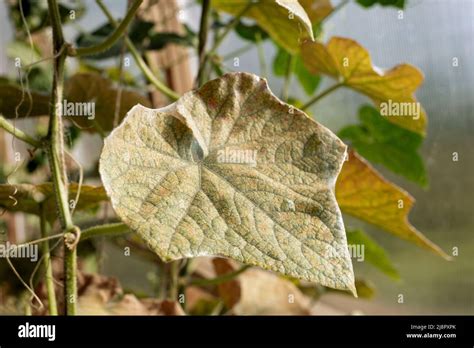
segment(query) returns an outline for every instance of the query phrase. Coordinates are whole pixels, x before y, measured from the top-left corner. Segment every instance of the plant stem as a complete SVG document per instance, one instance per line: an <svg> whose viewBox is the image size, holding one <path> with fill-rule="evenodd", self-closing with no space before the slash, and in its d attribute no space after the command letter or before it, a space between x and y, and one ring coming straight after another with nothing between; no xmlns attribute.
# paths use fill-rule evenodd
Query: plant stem
<svg viewBox="0 0 474 348"><path fill-rule="evenodd" d="M216 54L218 48L228 34L236 27L239 22L241 17L250 9L253 4L253 1L249 1L247 5L228 23L224 30L222 34L215 38L213 45L209 51L205 54L200 64L200 70L205 68L207 64L208 59Z"/></svg>
<svg viewBox="0 0 474 348"><path fill-rule="evenodd" d="M304 111L305 110L324 97L345 84L341 83L336 83L311 99L303 105L300 109Z"/></svg>
<svg viewBox="0 0 474 348"><path fill-rule="evenodd" d="M7 132L11 134L18 139L23 141L36 148L40 148L41 146L41 142L28 135L16 127L5 119L4 117L0 115L0 128L2 128Z"/></svg>
<svg viewBox="0 0 474 348"><path fill-rule="evenodd" d="M50 254L49 241L46 240L42 245L42 250L44 259L43 260L45 268L45 280L47 291L48 300L49 314L54 316L58 315L58 311L57 307L55 290L54 285L53 279L53 274ZM44 211L44 207L41 203L40 210L40 229L42 238L47 238L47 224Z"/></svg>
<svg viewBox="0 0 474 348"><path fill-rule="evenodd" d="M207 62L205 49L207 41L209 25L210 10L211 8L210 4L210 0L203 0L200 24L199 35L198 49L199 67L197 78L197 83L200 87L204 82L204 72L206 68L206 64Z"/></svg>
<svg viewBox="0 0 474 348"><path fill-rule="evenodd" d="M227 54L222 57L222 61L226 61L230 59L234 58L238 55L240 55L250 50L254 47L252 43L250 43L246 45Z"/></svg>
<svg viewBox="0 0 474 348"><path fill-rule="evenodd" d="M74 230L74 226L68 202L68 185L64 157L64 141L62 120L59 108L57 106L62 104L63 92L64 66L67 55L67 50L62 50L65 44L62 32L62 25L60 21L59 9L56 0L48 0L48 6L51 23L53 30L53 48L55 57L53 68L53 77L48 134L48 152L51 172L55 194L56 202L62 229L65 233ZM66 307L66 315L74 315L76 312L77 284L76 276L77 270L77 261L76 248L69 249L65 243L64 252L64 267L65 281L64 292Z"/></svg>
<svg viewBox="0 0 474 348"><path fill-rule="evenodd" d="M216 53L217 49L222 42L225 38L238 24L242 16L244 16L247 11L252 7L253 3L253 1L248 1L248 4L234 17L232 21L229 22L224 30L224 32L215 40L213 45L211 49L209 51L207 55L207 56L211 56Z"/></svg>
<svg viewBox="0 0 474 348"><path fill-rule="evenodd" d="M178 261L173 261L167 264L166 265L168 269L167 279L169 284L168 286L167 295L168 299L172 300L173 301L177 301L178 296L179 278L179 273L181 262L181 260L176 260Z"/></svg>
<svg viewBox="0 0 474 348"><path fill-rule="evenodd" d="M86 229L81 232L81 241L94 237L99 236L115 236L124 234L130 232L130 228L126 224L122 223L113 223L109 224L101 225L96 226Z"/></svg>
<svg viewBox="0 0 474 348"><path fill-rule="evenodd" d="M256 36L257 52L258 54L260 66L261 75L265 78L267 78L268 74L264 51L263 49L262 42L261 33L257 31Z"/></svg>
<svg viewBox="0 0 474 348"><path fill-rule="evenodd" d="M143 59L138 51L127 35L125 39L126 44L136 63L146 78L151 83L160 91L172 100L174 101L178 99L179 95L172 90L156 77ZM96 2L101 9L112 25L117 26L117 23L107 8L101 0L96 0Z"/></svg>
<svg viewBox="0 0 474 348"><path fill-rule="evenodd" d="M282 100L287 101L289 96L289 91L291 83L291 79L292 73L294 68L295 58L293 55L289 55L289 56L286 68L284 82L282 90Z"/></svg>
<svg viewBox="0 0 474 348"><path fill-rule="evenodd" d="M343 0L335 7L333 9L326 17L322 19L321 23L326 21L341 9L349 3L349 0Z"/></svg>
<svg viewBox="0 0 474 348"><path fill-rule="evenodd" d="M189 281L187 285L190 286L190 285L199 286L218 285L225 282L232 280L239 275L244 272L249 268L252 267L249 265L244 265L239 269L237 270L223 275L212 279L196 279Z"/></svg>
<svg viewBox="0 0 474 348"><path fill-rule="evenodd" d="M125 17L117 27L116 25L114 32L102 42L96 45L88 47L81 47L70 50L69 55L72 56L84 56L97 54L106 50L119 40L124 34L126 29L133 19L135 15L143 0L135 0L127 12Z"/></svg>

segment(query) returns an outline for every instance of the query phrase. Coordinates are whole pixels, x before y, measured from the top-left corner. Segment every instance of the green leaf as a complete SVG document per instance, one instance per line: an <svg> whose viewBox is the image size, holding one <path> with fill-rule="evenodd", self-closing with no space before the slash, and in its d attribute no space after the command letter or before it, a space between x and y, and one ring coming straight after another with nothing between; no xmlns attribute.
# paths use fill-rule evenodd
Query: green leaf
<svg viewBox="0 0 474 348"><path fill-rule="evenodd" d="M321 78L319 75L312 74L304 65L302 61L300 56L297 56L295 62L294 68L294 72L299 82L306 94L310 95L314 93L319 85Z"/></svg>
<svg viewBox="0 0 474 348"><path fill-rule="evenodd" d="M421 84L424 78L422 72L415 67L408 64L402 64L386 71L381 70L373 65L368 51L354 40L334 36L326 45L316 42L306 41L301 48L301 53L303 61L308 70L314 74L323 74L328 75L336 79L345 86L349 87L369 97L379 109L389 109L387 120L411 131L424 135L427 122L427 118L425 112L414 96L415 91ZM387 105L394 106L398 112L394 112ZM403 106L403 114L399 113Z"/></svg>
<svg viewBox="0 0 474 348"><path fill-rule="evenodd" d="M368 235L358 228L353 230L346 230L347 234L348 246L352 245L361 246L363 245L364 249L364 261L366 260L385 274L394 279L399 279L400 277L398 272L392 263L384 249L374 240Z"/></svg>
<svg viewBox="0 0 474 348"><path fill-rule="evenodd" d="M279 47L277 47L276 55L275 56L273 62L273 71L274 75L279 76L285 76L287 67L289 63L291 56L290 54L283 49Z"/></svg>
<svg viewBox="0 0 474 348"><path fill-rule="evenodd" d="M36 62L42 59L42 57L36 46L30 47L30 45L24 42L16 40L8 44L7 49L7 56L13 60L20 59L21 68L24 68L28 65ZM52 81L52 61L46 61L30 67L28 77L29 87L32 89L42 91L49 91Z"/></svg>
<svg viewBox="0 0 474 348"><path fill-rule="evenodd" d="M240 20L235 29L236 33L243 39L248 40L246 41L256 42L259 40L264 40L268 38L269 36L260 26L255 24L251 25L246 24L241 21Z"/></svg>
<svg viewBox="0 0 474 348"><path fill-rule="evenodd" d="M311 20L305 10L297 0L276 0L274 1L264 1L254 2L244 14L244 17L248 17L254 19L261 28L265 30L276 43L291 53L296 53L299 51L300 39L307 37L314 39ZM212 0L212 4L217 10L226 12L235 15L240 14L247 6L251 0Z"/></svg>
<svg viewBox="0 0 474 348"><path fill-rule="evenodd" d="M293 72L297 78L304 91L310 96L317 88L320 82L320 76L310 73L304 65L302 61L300 56L298 55L295 60L293 67ZM287 67L289 63L291 55L283 49L278 46L277 52L274 58L273 63L273 71L276 76L285 76Z"/></svg>
<svg viewBox="0 0 474 348"><path fill-rule="evenodd" d="M346 147L335 135L302 112L282 102L271 93L265 80L248 73L232 73L207 83L199 89L185 94L176 102L162 109L152 110L139 105L131 109L121 125L106 138L100 160L100 174L115 211L121 219L140 235L163 260L167 261L190 257L210 255L229 257L246 264L254 265L331 287L354 291L354 279L341 215L333 193L333 185L344 160Z"/></svg>
<svg viewBox="0 0 474 348"><path fill-rule="evenodd" d="M342 139L346 139L350 141L352 146L365 158L374 163L382 164L395 173L399 174L425 188L428 184L428 180L422 158L417 152L423 140L422 136L400 127L388 121L374 108L370 106L364 106L359 111L360 125L349 126L342 129L338 134Z"/></svg>
<svg viewBox="0 0 474 348"><path fill-rule="evenodd" d="M376 4L378 4L384 6L392 6L403 9L405 4L405 0L357 0L357 3L363 6L364 7L370 7Z"/></svg>
<svg viewBox="0 0 474 348"><path fill-rule="evenodd" d="M30 0L28 1L23 0L22 2L23 11L29 32L34 33L47 27L50 26L48 7L47 2L43 1ZM63 24L73 20L77 20L83 15L85 11L83 3L80 1L70 1L66 4L62 3L58 3L59 15ZM17 35L21 35L23 39L26 38L26 34L25 25L22 18L20 8L20 1L7 1L5 6L9 6L9 16L15 26ZM72 9L74 11L75 19L70 18Z"/></svg>
<svg viewBox="0 0 474 348"><path fill-rule="evenodd" d="M76 43L78 47L87 47L99 44L112 34L115 29L115 26L107 22L96 29L89 33L81 33L76 39ZM155 23L141 20L135 20L131 24L127 34L132 42L139 48L143 48L143 42L152 35L152 30ZM108 49L98 54L86 57L87 59L94 60L98 60L116 57L121 53L123 42L123 40L120 40Z"/></svg>
<svg viewBox="0 0 474 348"><path fill-rule="evenodd" d="M412 243L425 248L446 259L451 259L441 248L427 238L408 221L408 215L414 203L414 199L402 189L385 179L362 158L356 152L351 151L348 156L349 160L345 162L336 184L336 195L337 201L342 211L361 219Z"/></svg>

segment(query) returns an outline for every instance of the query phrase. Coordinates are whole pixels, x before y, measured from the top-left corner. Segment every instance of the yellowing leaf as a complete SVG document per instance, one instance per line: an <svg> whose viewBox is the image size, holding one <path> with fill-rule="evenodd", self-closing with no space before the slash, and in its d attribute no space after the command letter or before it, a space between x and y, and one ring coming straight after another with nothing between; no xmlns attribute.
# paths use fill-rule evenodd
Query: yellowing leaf
<svg viewBox="0 0 474 348"><path fill-rule="evenodd" d="M387 71L383 71L373 66L368 51L355 41L350 39L335 37L325 46L321 43L308 41L302 45L302 58L309 71L315 74L327 74L337 79L344 85L354 89L370 97L379 109L385 109L387 120L407 129L421 134L425 133L427 119L424 110L414 97L414 93L423 81L423 75L416 67L406 64L399 65Z"/></svg>
<svg viewBox="0 0 474 348"><path fill-rule="evenodd" d="M352 266L348 251L342 218L333 193L334 184L343 162L346 146L331 132L311 119L304 113L277 99L268 88L266 81L252 74L232 73L207 83L198 90L187 93L171 106L155 110L136 105L128 114L123 123L106 138L100 161L100 171L102 180L116 212L124 222L145 239L151 248L165 261L189 257L212 255L229 257L241 262L261 267L336 288L354 290Z"/></svg>
<svg viewBox="0 0 474 348"><path fill-rule="evenodd" d="M408 222L408 215L415 200L402 189L386 180L355 152L351 151L349 155L349 160L345 163L337 181L336 188L336 195L340 208L345 212L379 227L403 239L405 239L430 250L439 255L449 260L449 258L439 247L428 239L412 225Z"/></svg>
<svg viewBox="0 0 474 348"><path fill-rule="evenodd" d="M44 183L39 185L25 184L12 185L4 184L0 184L0 208L15 212L22 212L39 215L39 204L44 203L46 214L48 218L52 218L56 215L56 210L53 187L51 183ZM75 210L83 210L95 207L99 202L108 200L104 188L87 185L82 185L80 197L75 206ZM69 197L71 201L76 198L78 187L76 183L69 185Z"/></svg>
<svg viewBox="0 0 474 348"><path fill-rule="evenodd" d="M312 24L319 22L329 15L333 11L333 7L330 0L299 0L299 2L306 12Z"/></svg>
<svg viewBox="0 0 474 348"><path fill-rule="evenodd" d="M261 0L249 5L252 0L212 0L212 5L218 10L237 15L243 12L248 7L243 16L254 19L273 39L276 42L290 52L297 53L300 45L300 38L307 37L314 39L311 21L304 9L297 0Z"/></svg>

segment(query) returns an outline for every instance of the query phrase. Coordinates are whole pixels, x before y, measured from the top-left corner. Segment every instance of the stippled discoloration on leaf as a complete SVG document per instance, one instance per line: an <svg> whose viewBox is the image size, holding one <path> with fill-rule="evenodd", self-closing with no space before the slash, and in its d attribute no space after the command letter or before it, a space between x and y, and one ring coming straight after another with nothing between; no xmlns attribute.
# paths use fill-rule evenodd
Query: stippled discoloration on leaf
<svg viewBox="0 0 474 348"><path fill-rule="evenodd" d="M207 83L198 90L187 93L175 103L165 108L154 110L137 105L130 111L122 124L106 139L100 162L100 173L115 210L122 220L141 235L163 260L173 260L186 257L218 255L336 288L354 290L353 270L348 252L343 222L333 191L336 179L345 156L346 147L332 132L312 120L304 113L277 99L268 88L266 81L254 75L243 73L232 73Z"/></svg>

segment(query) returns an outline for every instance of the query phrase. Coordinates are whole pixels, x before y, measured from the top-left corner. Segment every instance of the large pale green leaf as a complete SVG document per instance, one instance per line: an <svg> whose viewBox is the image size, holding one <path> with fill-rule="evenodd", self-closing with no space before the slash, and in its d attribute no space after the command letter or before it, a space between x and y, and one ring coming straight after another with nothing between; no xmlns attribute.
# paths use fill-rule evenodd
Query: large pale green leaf
<svg viewBox="0 0 474 348"><path fill-rule="evenodd" d="M408 179L417 183L423 187L427 187L428 181L423 161L417 151L421 144L423 139L421 135L402 128L384 119L376 109L370 106L363 106L359 111L359 118L362 124L348 126L342 129L338 134L342 139L350 141L352 147L356 149L358 153L368 160L374 163L379 163L396 173L402 175Z"/></svg>
<svg viewBox="0 0 474 348"><path fill-rule="evenodd" d="M355 152L351 151L349 154L349 160L345 163L337 181L336 188L336 193L337 201L342 211L368 222L401 238L407 240L427 249L447 259L450 257L438 246L427 238L412 225L408 220L408 215L414 203L414 199L409 194L399 187L386 180Z"/></svg>
<svg viewBox="0 0 474 348"><path fill-rule="evenodd" d="M421 84L424 78L420 70L409 64L398 65L388 71L384 71L372 65L371 59L368 51L354 40L337 37L333 37L326 46L318 42L306 41L301 48L302 59L308 70L315 74L320 73L334 77L342 84L370 97L378 108L387 110L387 120L417 133L424 134L427 122L426 115L422 107L417 102L414 95L415 91Z"/></svg>
<svg viewBox="0 0 474 348"><path fill-rule="evenodd" d="M305 10L297 0L260 0L253 3L244 14L244 17L248 17L254 19L272 38L276 42L290 52L294 53L298 52L301 38L309 36L313 40L312 23ZM226 12L235 15L241 14L252 0L212 0L212 5L218 10Z"/></svg>
<svg viewBox="0 0 474 348"><path fill-rule="evenodd" d="M335 135L300 111L278 100L270 91L265 80L251 74L233 73L207 83L198 90L187 93L171 106L155 110L138 105L132 108L121 125L106 138L100 161L100 172L104 185L116 212L124 222L145 239L151 248L165 261L195 256L218 255L336 288L354 290L354 281L351 261L348 252L343 222L333 192L335 181L343 162L346 147Z"/></svg>

